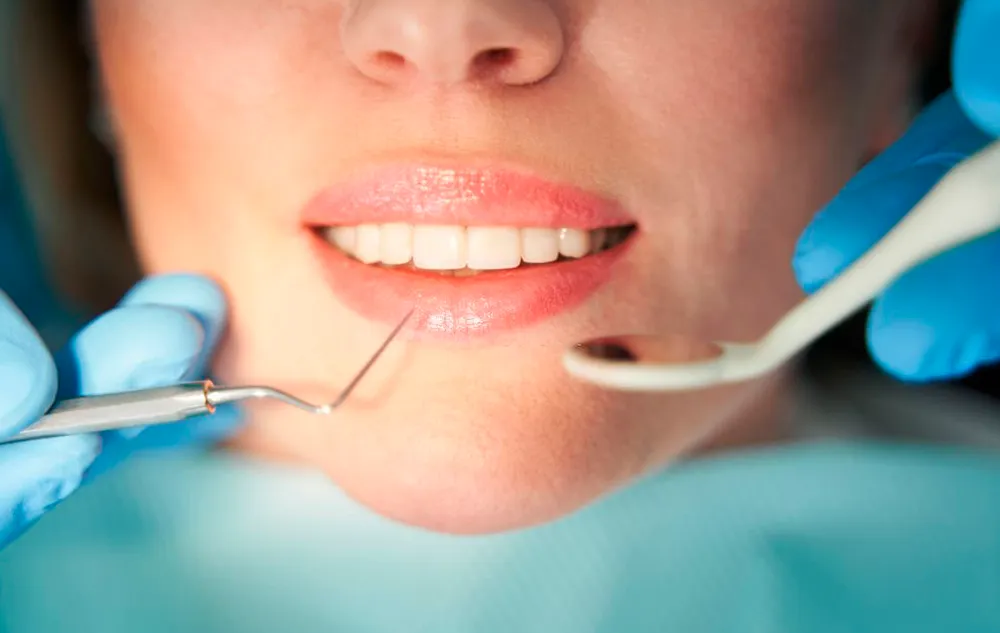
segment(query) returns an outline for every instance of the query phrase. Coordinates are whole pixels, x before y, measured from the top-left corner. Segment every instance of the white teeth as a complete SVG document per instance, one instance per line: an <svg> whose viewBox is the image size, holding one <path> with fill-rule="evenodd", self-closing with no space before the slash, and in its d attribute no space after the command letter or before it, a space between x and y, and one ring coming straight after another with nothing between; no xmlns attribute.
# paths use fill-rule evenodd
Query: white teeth
<svg viewBox="0 0 1000 633"><path fill-rule="evenodd" d="M406 224L400 223L382 224L380 242L381 262L388 265L400 265L409 263L413 256L413 226Z"/></svg>
<svg viewBox="0 0 1000 633"><path fill-rule="evenodd" d="M409 264L418 269L441 271L480 271L512 269L524 264L548 264L563 258L580 258L603 250L609 232L603 228L590 231L569 228L557 229L534 227L479 227L416 225L400 223L329 227L322 231L327 241L363 263L396 266Z"/></svg>
<svg viewBox="0 0 1000 633"><path fill-rule="evenodd" d="M369 264L379 262L381 254L380 249L381 235L380 226L372 224L359 225L356 230L354 255L358 260Z"/></svg>
<svg viewBox="0 0 1000 633"><path fill-rule="evenodd" d="M561 256L573 258L580 258L589 253L590 249L590 234L586 231L575 229L565 228L559 230L559 249Z"/></svg>
<svg viewBox="0 0 1000 633"><path fill-rule="evenodd" d="M521 230L521 254L524 262L538 264L554 262L559 258L559 233L556 229L534 228L526 228Z"/></svg>
<svg viewBox="0 0 1000 633"><path fill-rule="evenodd" d="M520 230L516 228L504 228L468 227L467 232L467 241L468 255L466 264L469 269L478 270L497 270L517 268L520 264L522 255Z"/></svg>
<svg viewBox="0 0 1000 633"><path fill-rule="evenodd" d="M466 267L467 257L466 228L458 226L422 226L414 226L413 245L413 263L415 267L427 270L458 270Z"/></svg>

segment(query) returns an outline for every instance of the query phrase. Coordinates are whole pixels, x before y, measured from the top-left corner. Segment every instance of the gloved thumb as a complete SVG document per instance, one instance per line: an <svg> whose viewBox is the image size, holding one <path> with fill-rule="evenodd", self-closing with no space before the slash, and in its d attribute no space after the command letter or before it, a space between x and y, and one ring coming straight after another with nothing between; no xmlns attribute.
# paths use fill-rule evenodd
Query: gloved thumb
<svg viewBox="0 0 1000 633"><path fill-rule="evenodd" d="M4 293L0 292L0 437L8 436L36 420L49 408L56 394L56 369L49 352L37 333L20 311Z"/></svg>
<svg viewBox="0 0 1000 633"><path fill-rule="evenodd" d="M45 512L77 488L85 471L92 463L99 451L99 441L94 436L77 436L0 445L0 550ZM47 349L36 332L5 294L0 293L0 437L6 437L37 420L49 408L56 394L57 381L55 364Z"/></svg>
<svg viewBox="0 0 1000 633"><path fill-rule="evenodd" d="M967 114L981 128L996 136L1000 136L1000 48L996 41L1000 28L1000 4L995 0L964 0L956 31L952 65L955 91Z"/></svg>

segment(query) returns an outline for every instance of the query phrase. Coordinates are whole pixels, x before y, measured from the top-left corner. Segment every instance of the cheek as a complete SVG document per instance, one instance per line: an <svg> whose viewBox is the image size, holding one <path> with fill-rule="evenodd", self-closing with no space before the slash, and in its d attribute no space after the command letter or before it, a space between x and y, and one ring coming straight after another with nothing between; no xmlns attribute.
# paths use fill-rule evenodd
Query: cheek
<svg viewBox="0 0 1000 633"><path fill-rule="evenodd" d="M329 61L342 59L337 32L341 3L309 0L276 3L269 0L222 0L217 2L144 0L95 0L94 17L102 69L111 105L122 128L123 151L129 159L126 166L141 165L145 179L185 183L197 178L201 197L210 197L216 188L223 196L223 183L243 182L247 197L262 195L258 181L247 179L247 164L267 168L265 157L297 155L290 148L309 131L291 126L299 134L290 136L287 122L303 118L302 105L316 102L317 87L329 84Z"/></svg>
<svg viewBox="0 0 1000 633"><path fill-rule="evenodd" d="M872 97L859 68L871 53L858 20L863 11L826 2L794 3L783 0L766 0L725 19L705 19L705 7L677 4L661 9L664 27L641 27L646 16L622 8L595 19L584 46L609 53L592 61L601 67L620 106L619 117L631 123L617 128L629 136L627 169L621 178L631 186L629 206L637 209L650 241L641 254L648 268L642 283L670 290L646 301L647 310L639 320L657 319L677 333L745 340L757 337L803 296L795 283L790 264L798 236L815 214L855 172L871 134L870 113ZM621 39L620 32L650 33L648 38ZM657 32L670 32L670 38L652 38Z"/></svg>

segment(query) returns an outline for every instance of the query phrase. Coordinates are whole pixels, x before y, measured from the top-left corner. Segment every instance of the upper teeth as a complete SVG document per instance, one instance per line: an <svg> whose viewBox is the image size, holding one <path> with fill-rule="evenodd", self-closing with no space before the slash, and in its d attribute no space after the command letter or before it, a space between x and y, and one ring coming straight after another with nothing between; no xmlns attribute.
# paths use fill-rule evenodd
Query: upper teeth
<svg viewBox="0 0 1000 633"><path fill-rule="evenodd" d="M603 229L589 231L567 228L559 229L537 228L440 226L392 223L329 227L324 229L325 238L341 250L364 263L394 265L410 264L419 269L444 271L465 269L483 271L515 268L524 263L538 264L553 262L560 257L579 258L602 249L606 244L607 231Z"/></svg>

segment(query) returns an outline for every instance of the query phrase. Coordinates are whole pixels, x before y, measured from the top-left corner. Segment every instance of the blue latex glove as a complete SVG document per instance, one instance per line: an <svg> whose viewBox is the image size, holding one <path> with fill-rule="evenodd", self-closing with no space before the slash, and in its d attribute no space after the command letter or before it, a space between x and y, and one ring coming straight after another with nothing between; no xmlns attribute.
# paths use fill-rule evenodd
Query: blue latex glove
<svg viewBox="0 0 1000 633"><path fill-rule="evenodd" d="M1000 28L1000 3L996 0L965 0L959 22L954 52L954 90L928 107L902 139L865 167L813 221L801 238L792 264L800 284L807 292L813 292L840 273L891 229L951 167L980 149L1000 132L1000 46L997 39ZM1000 359L1000 234L995 234L935 258L905 275L875 302L868 321L868 344L874 358L885 370L899 378L917 382L961 377Z"/></svg>
<svg viewBox="0 0 1000 633"><path fill-rule="evenodd" d="M227 307L221 292L212 282L193 276L170 276L150 279L138 285L118 306L81 330L53 359L31 325L7 297L0 292L0 437L9 436L38 419L49 407L58 393L59 398L160 386L200 377L223 327ZM232 430L238 418L232 409L211 416L175 425L151 427L140 433L136 431L48 439L0 446L0 548L4 547L48 510L76 489L90 472L104 470L131 452L144 448L195 444L218 440Z"/></svg>

